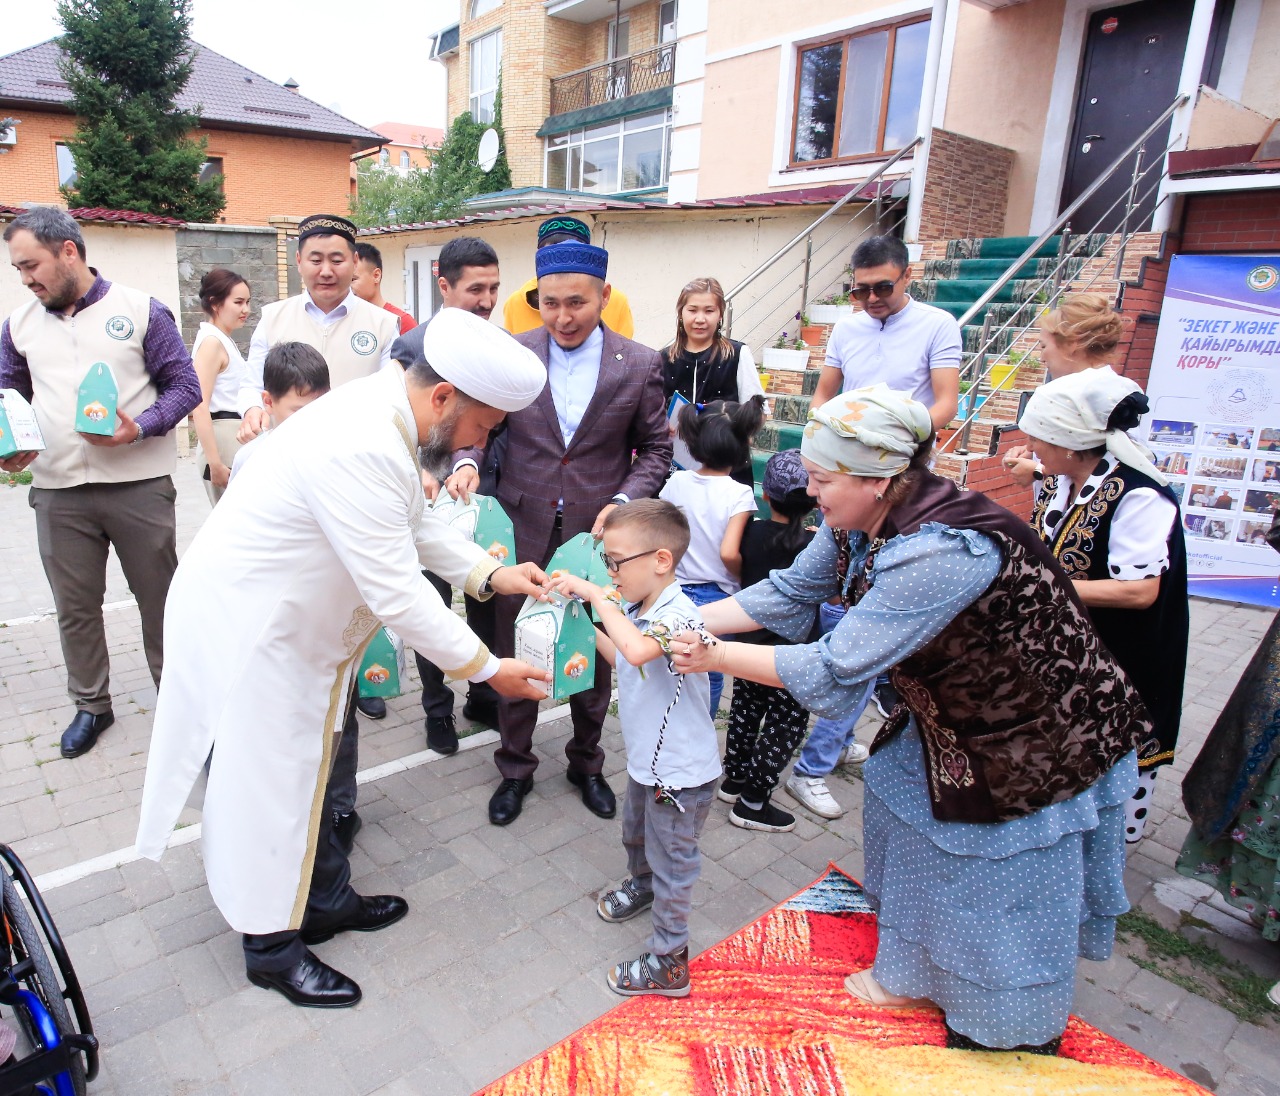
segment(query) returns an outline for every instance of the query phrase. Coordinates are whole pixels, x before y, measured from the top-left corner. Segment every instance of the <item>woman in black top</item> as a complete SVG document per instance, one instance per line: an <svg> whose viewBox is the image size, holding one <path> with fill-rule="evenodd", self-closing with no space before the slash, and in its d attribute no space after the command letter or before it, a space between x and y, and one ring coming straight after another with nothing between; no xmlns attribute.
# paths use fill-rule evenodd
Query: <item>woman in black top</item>
<svg viewBox="0 0 1280 1096"><path fill-rule="evenodd" d="M680 292L677 303L677 322L675 340L662 351L665 399L669 402L676 391L693 404L704 405L721 400L742 403L764 393L751 349L745 344L730 339L723 334L725 303L724 291L716 278L704 277L689 282ZM735 470L732 478L749 485L754 485L749 462L744 468Z"/></svg>

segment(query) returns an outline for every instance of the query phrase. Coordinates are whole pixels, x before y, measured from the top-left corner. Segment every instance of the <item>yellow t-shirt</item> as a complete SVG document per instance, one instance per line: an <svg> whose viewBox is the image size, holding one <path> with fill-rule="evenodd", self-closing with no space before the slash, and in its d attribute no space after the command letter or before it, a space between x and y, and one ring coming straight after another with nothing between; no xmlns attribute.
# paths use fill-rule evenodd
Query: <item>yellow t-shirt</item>
<svg viewBox="0 0 1280 1096"><path fill-rule="evenodd" d="M503 307L503 319L506 330L513 335L536 329L542 325L540 313L528 304L527 294L537 289L537 278L532 278L508 297ZM615 285L611 289L610 298L603 311L602 321L611 330L629 340L634 337L634 323L628 299Z"/></svg>

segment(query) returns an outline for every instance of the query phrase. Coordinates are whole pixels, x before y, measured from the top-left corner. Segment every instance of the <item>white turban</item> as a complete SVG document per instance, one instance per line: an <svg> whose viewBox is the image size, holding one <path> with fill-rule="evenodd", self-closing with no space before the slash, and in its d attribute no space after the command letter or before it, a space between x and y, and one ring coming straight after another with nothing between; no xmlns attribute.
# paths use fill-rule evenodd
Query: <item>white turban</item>
<svg viewBox="0 0 1280 1096"><path fill-rule="evenodd" d="M1167 481L1143 451L1125 432L1135 427L1148 409L1146 396L1137 384L1107 368L1085 369L1046 383L1033 392L1019 422L1020 429L1029 436L1075 452L1104 447L1122 463L1165 485Z"/></svg>
<svg viewBox="0 0 1280 1096"><path fill-rule="evenodd" d="M880 383L872 386L846 391L810 413L801 442L801 455L825 470L856 476L889 477L903 471L933 430L928 408L904 393L897 392Z"/></svg>
<svg viewBox="0 0 1280 1096"><path fill-rule="evenodd" d="M442 309L427 325L423 333L422 357L436 374L466 395L487 406L509 413L525 408L537 398L547 383L546 369L535 354L497 326L465 310L451 307Z"/></svg>

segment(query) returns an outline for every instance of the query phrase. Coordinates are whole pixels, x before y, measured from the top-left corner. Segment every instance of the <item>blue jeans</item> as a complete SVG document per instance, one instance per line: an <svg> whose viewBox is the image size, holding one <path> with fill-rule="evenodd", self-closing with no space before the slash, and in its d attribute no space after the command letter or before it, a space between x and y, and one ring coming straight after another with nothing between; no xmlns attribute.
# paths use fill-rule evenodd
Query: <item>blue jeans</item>
<svg viewBox="0 0 1280 1096"><path fill-rule="evenodd" d="M824 777L836 769L842 751L853 741L855 728L877 683L873 680L868 682L861 700L848 715L837 719L822 717L816 721L794 767L795 774L810 777ZM823 603L820 607L820 623L824 635L833 630L846 613L843 606Z"/></svg>
<svg viewBox="0 0 1280 1096"><path fill-rule="evenodd" d="M726 594L716 583L699 583L695 584L682 584L682 589L686 596L697 606L702 606L726 599L732 595ZM709 675L710 691L710 711L713 718L718 711L724 683L723 674L712 671ZM732 636L725 636L726 640Z"/></svg>

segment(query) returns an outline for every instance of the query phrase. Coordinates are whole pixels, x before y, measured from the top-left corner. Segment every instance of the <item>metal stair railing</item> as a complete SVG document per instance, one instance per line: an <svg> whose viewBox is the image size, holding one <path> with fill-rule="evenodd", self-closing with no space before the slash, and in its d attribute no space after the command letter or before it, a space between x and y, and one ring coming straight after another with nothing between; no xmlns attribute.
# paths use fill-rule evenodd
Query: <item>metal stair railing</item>
<svg viewBox="0 0 1280 1096"><path fill-rule="evenodd" d="M1074 262L1096 258L1115 240L1116 256L1113 270L1099 266L1085 284L1076 287L1075 292L1085 292L1109 270L1120 281L1127 245L1143 228L1129 228L1135 210L1157 192L1164 178L1167 153L1172 150L1176 137L1153 158L1146 159L1146 144L1154 133L1188 100L1185 95L1179 97L1075 199L965 312L959 321L962 328L986 307L979 344L971 364L961 369L961 379L970 381L968 406L960 428L937 448L940 453L968 454L973 422L978 416L984 385L1007 349L992 353L997 343L1010 348L1035 325L1042 309L1054 306L1064 290L1066 269ZM1025 264L1035 258L1041 247L1055 234L1061 234L1057 258L1050 272L1042 276L1029 295L1002 324L996 325L989 305ZM1088 199L1132 159L1131 183L1086 232L1071 234L1071 219ZM1124 202L1119 232L1096 232ZM1171 197L1167 194L1157 200L1156 209ZM1105 237L1094 245L1095 237ZM1154 173L1154 180L1143 186Z"/></svg>
<svg viewBox="0 0 1280 1096"><path fill-rule="evenodd" d="M885 200L880 193L880 181L896 163L923 143L923 138L918 136L882 164L865 180L859 182L811 224L781 247L730 290L726 294L725 332L730 333L735 318L740 322L747 313L757 306L772 299L771 295L799 270L799 313L805 313L811 298L811 282L815 259L830 245L839 243L844 250L848 250L848 241L835 226L834 219L849 203L866 194L875 211L871 223L856 236L859 240L868 230L885 231L882 223ZM766 273L776 268L779 262L801 245L805 244L803 257L785 269L777 280L745 306L739 306L735 317L735 303L744 291ZM815 232L830 224L833 229L829 235L815 246ZM774 300L770 316L783 308L782 300ZM890 206L901 204L903 199L888 199Z"/></svg>

